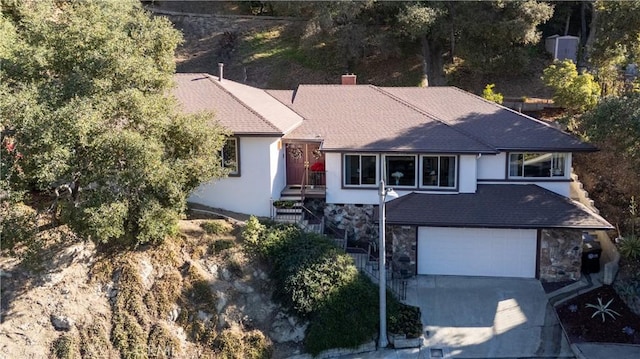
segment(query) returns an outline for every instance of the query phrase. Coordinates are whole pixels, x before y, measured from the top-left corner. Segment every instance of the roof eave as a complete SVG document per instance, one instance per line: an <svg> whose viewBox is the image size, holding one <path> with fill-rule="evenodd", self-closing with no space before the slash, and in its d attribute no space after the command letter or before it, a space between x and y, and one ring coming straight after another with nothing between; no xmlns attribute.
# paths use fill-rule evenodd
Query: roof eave
<svg viewBox="0 0 640 359"><path fill-rule="evenodd" d="M390 225L417 226L434 227L463 228L488 228L511 229L541 229L552 228L557 229L561 228L568 229L595 230L611 230L615 228L610 225L581 225L569 224L565 225L559 224L509 224L507 225L483 223L446 223L426 222L396 221L387 218L386 223Z"/></svg>
<svg viewBox="0 0 640 359"><path fill-rule="evenodd" d="M589 145L582 147L500 147L497 149L501 152L528 151L531 152L596 152L600 150L597 147Z"/></svg>
<svg viewBox="0 0 640 359"><path fill-rule="evenodd" d="M418 149L369 149L347 148L328 148L324 147L321 149L325 152L354 153L423 153L444 154L442 153L451 154L496 154L500 151L486 149L466 150L454 150L440 149L436 150Z"/></svg>
<svg viewBox="0 0 640 359"><path fill-rule="evenodd" d="M232 136L245 137L281 137L284 135L280 132L233 132Z"/></svg>

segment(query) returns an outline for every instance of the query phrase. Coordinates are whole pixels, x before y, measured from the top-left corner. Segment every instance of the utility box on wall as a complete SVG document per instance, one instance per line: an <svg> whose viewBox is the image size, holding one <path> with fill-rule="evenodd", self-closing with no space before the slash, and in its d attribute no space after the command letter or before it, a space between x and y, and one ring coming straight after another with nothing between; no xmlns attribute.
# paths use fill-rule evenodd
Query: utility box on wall
<svg viewBox="0 0 640 359"><path fill-rule="evenodd" d="M545 43L545 47L547 51L553 55L554 60L556 59L561 61L567 59L571 59L575 64L577 61L577 56L579 40L579 37L573 36L565 36L553 35L546 38Z"/></svg>

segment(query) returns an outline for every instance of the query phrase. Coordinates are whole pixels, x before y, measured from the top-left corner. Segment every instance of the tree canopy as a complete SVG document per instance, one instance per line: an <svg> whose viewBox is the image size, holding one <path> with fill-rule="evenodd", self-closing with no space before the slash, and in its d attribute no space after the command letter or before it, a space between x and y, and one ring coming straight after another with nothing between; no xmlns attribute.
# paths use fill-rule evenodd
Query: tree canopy
<svg viewBox="0 0 640 359"><path fill-rule="evenodd" d="M618 97L607 97L596 107L591 111L582 116L580 120L581 129L588 139L598 142L604 142L608 140L615 144L615 151L619 153L624 161L631 163L635 166L636 171L640 171L640 93L628 93L627 95Z"/></svg>
<svg viewBox="0 0 640 359"><path fill-rule="evenodd" d="M600 87L591 74L585 72L579 74L575 64L570 60L565 60L555 62L544 70L542 78L546 85L552 87L554 91L553 99L555 103L573 112L581 113L594 108L600 99L601 91Z"/></svg>
<svg viewBox="0 0 640 359"><path fill-rule="evenodd" d="M540 36L537 26L551 18L554 8L548 4L532 0L507 2L503 1L479 2L421 2L401 3L397 21L401 28L401 33L409 37L421 40L425 62L425 73L427 82L440 86L444 81L443 63L445 55L451 62L456 56L462 59L476 71L491 73L497 70L504 71L506 65L513 64L510 68L515 70L522 65L520 59L524 58L521 50L523 45L538 43Z"/></svg>
<svg viewBox="0 0 640 359"><path fill-rule="evenodd" d="M58 188L58 196L70 199L60 202L57 209L61 218L79 233L99 242L116 242L128 245L158 242L174 229L177 220L185 208L188 193L203 181L224 175L218 154L226 134L213 120L212 114L182 115L169 92L174 71L174 50L181 40L181 34L164 18L150 16L137 1L120 0L90 2L44 1L2 2L0 22L0 126L3 131L1 164L2 190L11 194L21 190L43 190Z"/></svg>

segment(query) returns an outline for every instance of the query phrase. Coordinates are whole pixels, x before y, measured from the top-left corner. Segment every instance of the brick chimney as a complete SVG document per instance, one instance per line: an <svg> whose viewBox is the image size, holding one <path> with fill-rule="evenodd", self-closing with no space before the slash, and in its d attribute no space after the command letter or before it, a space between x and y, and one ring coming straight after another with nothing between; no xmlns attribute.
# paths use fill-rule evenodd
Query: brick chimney
<svg viewBox="0 0 640 359"><path fill-rule="evenodd" d="M356 85L356 80L357 76L354 74L345 74L341 76L341 84L344 85Z"/></svg>

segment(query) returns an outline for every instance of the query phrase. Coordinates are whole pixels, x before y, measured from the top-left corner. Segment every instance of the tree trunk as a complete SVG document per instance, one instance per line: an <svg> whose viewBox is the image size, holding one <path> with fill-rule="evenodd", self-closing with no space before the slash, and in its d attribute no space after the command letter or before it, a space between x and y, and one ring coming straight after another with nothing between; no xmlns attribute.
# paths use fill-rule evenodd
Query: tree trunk
<svg viewBox="0 0 640 359"><path fill-rule="evenodd" d="M74 205L75 206L79 203L80 183L80 179L78 178L79 179L75 179L73 183L72 190L71 198Z"/></svg>
<svg viewBox="0 0 640 359"><path fill-rule="evenodd" d="M590 54L592 50L596 37L596 29L597 25L598 13L595 7L592 2L582 1L582 11L584 12L582 18L582 25L585 32L584 37L586 34L586 20L585 16L587 6L591 4L591 12L592 16L590 25L589 26L589 34L584 43L581 60L581 64L583 68L587 67L590 62Z"/></svg>
<svg viewBox="0 0 640 359"><path fill-rule="evenodd" d="M422 39L423 71L423 78L421 86L425 87L432 86L441 86L445 84L445 78L443 68L443 53L442 46L437 45L434 41L430 40L426 35Z"/></svg>

